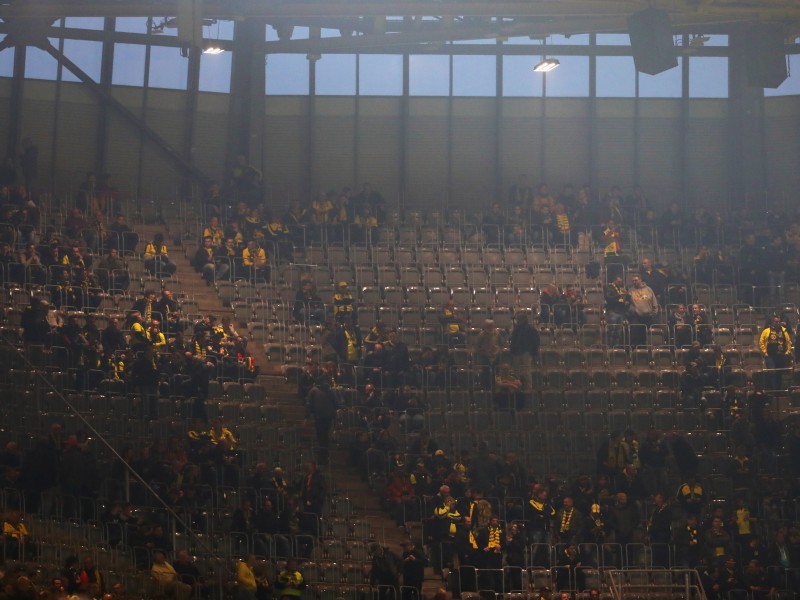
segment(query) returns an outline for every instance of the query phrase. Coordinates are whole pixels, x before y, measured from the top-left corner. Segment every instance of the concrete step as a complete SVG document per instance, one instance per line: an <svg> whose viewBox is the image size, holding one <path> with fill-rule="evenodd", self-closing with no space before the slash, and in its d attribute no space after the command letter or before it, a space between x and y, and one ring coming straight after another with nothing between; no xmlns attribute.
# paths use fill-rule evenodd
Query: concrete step
<svg viewBox="0 0 800 600"><path fill-rule="evenodd" d="M408 537L404 529L397 528L392 520L382 507L380 498L369 487L367 482L347 464L347 447L334 445L331 449L329 463L322 468L327 470L338 492L353 499L366 519L370 522L377 541L397 552L402 552L401 543ZM267 375L264 379L269 381L270 398L280 406L283 412L297 416L313 431L313 421L305 418L305 406L296 394L296 386L282 378Z"/></svg>

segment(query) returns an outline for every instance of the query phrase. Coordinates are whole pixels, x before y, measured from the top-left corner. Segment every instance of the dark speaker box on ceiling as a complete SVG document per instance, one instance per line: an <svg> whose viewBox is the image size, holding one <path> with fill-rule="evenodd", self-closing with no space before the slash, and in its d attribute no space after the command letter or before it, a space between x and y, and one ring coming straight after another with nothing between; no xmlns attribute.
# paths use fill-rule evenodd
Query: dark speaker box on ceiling
<svg viewBox="0 0 800 600"><path fill-rule="evenodd" d="M648 8L630 16L628 20L630 43L636 70L643 73L654 75L670 69L676 67L678 63L674 46L672 28L669 16L666 12L652 8Z"/></svg>
<svg viewBox="0 0 800 600"><path fill-rule="evenodd" d="M746 51L746 65L748 82L751 87L776 88L788 77L784 37L785 33L783 25L756 22L749 31Z"/></svg>

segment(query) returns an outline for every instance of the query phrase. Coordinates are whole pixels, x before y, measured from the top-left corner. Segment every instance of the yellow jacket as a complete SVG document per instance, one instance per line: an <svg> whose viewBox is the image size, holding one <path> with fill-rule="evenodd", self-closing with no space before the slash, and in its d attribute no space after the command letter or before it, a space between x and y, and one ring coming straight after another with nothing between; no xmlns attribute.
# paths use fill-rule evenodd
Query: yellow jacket
<svg viewBox="0 0 800 600"><path fill-rule="evenodd" d="M166 348L166 340L164 334L160 331L157 333L147 330L146 335L147 339L153 346L158 352Z"/></svg>
<svg viewBox="0 0 800 600"><path fill-rule="evenodd" d="M28 535L28 531L23 522L21 522L15 525L6 521L7 522L3 522L3 535L6 537L11 538L19 542L23 542Z"/></svg>
<svg viewBox="0 0 800 600"><path fill-rule="evenodd" d="M263 248L257 248L252 254L249 248L244 248L242 256L244 266L254 266L259 267L265 265L266 261L266 253Z"/></svg>
<svg viewBox="0 0 800 600"><path fill-rule="evenodd" d="M132 343L147 343L149 340L149 338L146 330L142 323L137 321L132 324L130 329L131 339Z"/></svg>
<svg viewBox="0 0 800 600"><path fill-rule="evenodd" d="M786 355L791 356L792 352L792 343L789 335L785 327L781 326L780 333L770 327L765 328L760 335L759 344L761 352L764 356L768 356L768 347L771 345L777 345L779 350Z"/></svg>
<svg viewBox="0 0 800 600"><path fill-rule="evenodd" d="M256 591L257 585L255 575L253 569L246 562L242 561L237 564L237 581L239 586L244 589L250 591Z"/></svg>
<svg viewBox="0 0 800 600"><path fill-rule="evenodd" d="M157 250L155 244L151 242L147 244L145 251L146 258L151 259L155 258L156 255L168 256L167 246L162 244L159 250Z"/></svg>
<svg viewBox="0 0 800 600"><path fill-rule="evenodd" d="M209 436L213 444L216 444L223 439L227 439L229 443L231 448L233 448L237 442L236 438L230 430L226 427L222 426L219 432L216 431L215 427L212 426L209 430L207 435Z"/></svg>
<svg viewBox="0 0 800 600"><path fill-rule="evenodd" d="M209 226L204 228L203 233L203 238L208 237L212 238L212 243L216 245L222 244L224 237L224 231L219 227L215 227Z"/></svg>

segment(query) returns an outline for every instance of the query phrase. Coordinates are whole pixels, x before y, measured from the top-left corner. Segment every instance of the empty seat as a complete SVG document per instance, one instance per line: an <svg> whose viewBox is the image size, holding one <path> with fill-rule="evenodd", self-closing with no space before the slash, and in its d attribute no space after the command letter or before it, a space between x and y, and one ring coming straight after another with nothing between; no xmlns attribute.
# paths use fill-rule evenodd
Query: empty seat
<svg viewBox="0 0 800 600"><path fill-rule="evenodd" d="M649 389L638 389L633 392L632 399L633 405L638 409L642 409L649 410L655 407L655 394L653 390Z"/></svg>
<svg viewBox="0 0 800 600"><path fill-rule="evenodd" d="M426 304L428 300L427 292L424 287L417 286L409 286L406 291L406 302L409 306L416 307L422 306Z"/></svg>
<svg viewBox="0 0 800 600"><path fill-rule="evenodd" d="M591 372L587 369L574 369L569 372L569 378L572 386L578 389L585 390L589 388L593 385L593 380Z"/></svg>
<svg viewBox="0 0 800 600"><path fill-rule="evenodd" d="M564 392L564 406L566 410L572 410L582 412L586 410L586 395L584 389L569 389Z"/></svg>
<svg viewBox="0 0 800 600"><path fill-rule="evenodd" d="M401 286L415 286L420 284L420 274L416 267L406 266L408 267L401 267L399 273L399 281Z"/></svg>
<svg viewBox="0 0 800 600"><path fill-rule="evenodd" d="M609 393L609 404L616 409L628 409L632 404L632 391L628 389L612 389Z"/></svg>
<svg viewBox="0 0 800 600"><path fill-rule="evenodd" d="M534 287L517 287L517 300L519 305L529 307L538 306L539 304L540 295L538 289Z"/></svg>
<svg viewBox="0 0 800 600"><path fill-rule="evenodd" d="M405 293L403 287L397 286L385 286L383 289L383 303L389 306L398 307L405 302Z"/></svg>
<svg viewBox="0 0 800 600"><path fill-rule="evenodd" d="M382 303L382 299L381 288L376 286L369 285L361 287L360 298L362 304L369 306L376 306Z"/></svg>
<svg viewBox="0 0 800 600"><path fill-rule="evenodd" d="M376 281L378 286L395 286L398 282L398 276L394 266L378 266L376 272Z"/></svg>

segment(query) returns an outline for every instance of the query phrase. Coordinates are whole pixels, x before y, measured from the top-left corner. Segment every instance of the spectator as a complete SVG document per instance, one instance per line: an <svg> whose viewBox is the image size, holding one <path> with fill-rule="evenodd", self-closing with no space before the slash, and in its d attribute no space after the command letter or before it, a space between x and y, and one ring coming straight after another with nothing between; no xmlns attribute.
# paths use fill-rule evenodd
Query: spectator
<svg viewBox="0 0 800 600"><path fill-rule="evenodd" d="M99 262L95 271L101 286L105 291L118 290L126 291L130 285L130 277L125 262L119 255L119 250L115 247L109 247L107 253Z"/></svg>
<svg viewBox="0 0 800 600"><path fill-rule="evenodd" d="M300 285L300 289L296 292L293 313L294 318L300 323L322 324L325 320L325 310L323 301L317 292L314 283L308 279L302 279Z"/></svg>
<svg viewBox="0 0 800 600"><path fill-rule="evenodd" d="M476 356L476 364L481 368L480 379L481 386L486 390L491 390L494 379L494 372L496 368L502 348L502 344L501 335L493 320L486 319L480 332L474 340L474 349Z"/></svg>
<svg viewBox="0 0 800 600"><path fill-rule="evenodd" d="M641 346L646 344L649 327L655 322L659 312L659 306L656 294L643 280L638 274L632 277L633 288L630 292L630 312L632 321L631 326L630 342L631 346Z"/></svg>
<svg viewBox="0 0 800 600"><path fill-rule="evenodd" d="M423 597L422 592L422 587L425 577L425 569L428 565L428 561L427 557L422 549L416 547L413 541L407 540L402 543L403 552L402 557L402 569L403 591L402 600L418 600Z"/></svg>
<svg viewBox="0 0 800 600"><path fill-rule="evenodd" d="M617 276L611 283L606 286L605 293L607 334L608 345L613 347L618 346L624 343L624 336L623 327L627 322L629 310L631 303L631 297L627 290L623 284L623 280L621 276Z"/></svg>
<svg viewBox="0 0 800 600"><path fill-rule="evenodd" d="M549 491L540 485L532 491L531 496L524 508L524 517L528 524L527 529L530 543L539 546L534 549L534 555L531 560L535 566L542 566L542 562L545 558L542 554L542 544L549 544L553 521L556 516L556 511L549 500Z"/></svg>
<svg viewBox="0 0 800 600"><path fill-rule="evenodd" d="M759 340L759 346L767 368L770 372L769 377L771 389L776 390L782 389L783 371L792 366L792 344L791 337L786 328L781 322L779 316L773 315L771 322L761 333Z"/></svg>
<svg viewBox="0 0 800 600"><path fill-rule="evenodd" d="M562 506L555 515L556 538L559 543L566 544L575 544L579 542L583 532L584 526L584 515L575 507L573 499L567 495L562 502Z"/></svg>
<svg viewBox="0 0 800 600"><path fill-rule="evenodd" d="M190 586L190 596L198 596L207 597L209 594L209 589L200 571L187 550L179 550L176 554L176 558L173 566L179 579L182 584Z"/></svg>
<svg viewBox="0 0 800 600"><path fill-rule="evenodd" d="M391 515L394 520L397 527L403 527L406 521L415 521L419 519L419 500L416 496L414 489L409 476L405 474L402 469L398 468L391 471L390 478L385 490L385 498Z"/></svg>
<svg viewBox="0 0 800 600"><path fill-rule="evenodd" d="M253 282L260 281L270 281L270 269L265 250L259 246L257 242L251 239L242 253L242 265L244 268L244 274L247 279Z"/></svg>
<svg viewBox="0 0 800 600"><path fill-rule="evenodd" d="M515 373L520 377L522 394L529 395L533 390L531 373L533 362L539 351L540 339L538 330L528 323L528 319L526 313L518 313L515 319L515 326L512 332L510 343L510 352Z"/></svg>
<svg viewBox="0 0 800 600"><path fill-rule="evenodd" d="M448 299L442 307L439 319L443 332L444 339L450 348L465 345L466 341L465 325L465 321L460 314L453 299Z"/></svg>
<svg viewBox="0 0 800 600"><path fill-rule="evenodd" d="M523 410L525 403L525 394L521 392L522 382L512 370L511 364L504 362L500 364L499 369L494 381L494 402L497 408L502 409L512 409Z"/></svg>
<svg viewBox="0 0 800 600"><path fill-rule="evenodd" d="M238 600L256 600L257 583L255 573L255 555L249 554L237 563L236 580L237 585L236 592L236 596Z"/></svg>
<svg viewBox="0 0 800 600"><path fill-rule="evenodd" d="M115 247L125 254L131 254L135 252L139 239L137 234L135 234L128 224L125 216L121 214L117 214L114 221L108 228L108 237L106 240L106 247Z"/></svg>
<svg viewBox="0 0 800 600"><path fill-rule="evenodd" d="M80 573L78 569L79 562L78 557L74 555L70 555L65 560L64 565L60 572L62 583L65 591L69 594L74 594L78 592L81 584Z"/></svg>
<svg viewBox="0 0 800 600"><path fill-rule="evenodd" d="M278 582L276 586L278 600L296 600L301 597L303 590L307 587L302 575L298 568L297 562L294 558L289 558L284 569L280 573L278 577Z"/></svg>
<svg viewBox="0 0 800 600"><path fill-rule="evenodd" d="M64 233L69 239L76 240L82 240L85 244L91 248L95 248L96 238L96 234L94 230L78 208L73 208L70 212L68 217L64 221Z"/></svg>
<svg viewBox="0 0 800 600"><path fill-rule="evenodd" d="M92 556L85 556L83 563L83 569L79 572L80 588L92 598L102 597L106 592L106 585L104 576L99 569L95 566Z"/></svg>
<svg viewBox="0 0 800 600"><path fill-rule="evenodd" d="M31 539L27 528L22 521L22 513L18 510L9 510L2 523L2 526L5 556L18 560L32 560L35 554L35 544Z"/></svg>
<svg viewBox="0 0 800 600"><path fill-rule="evenodd" d="M731 555L731 537L723 527L723 520L719 517L713 517L711 521L711 528L705 532L703 541L704 553L709 564L715 564L726 557Z"/></svg>
<svg viewBox="0 0 800 600"><path fill-rule="evenodd" d="M378 586L378 597L382 600L389 600L395 597L399 584L400 566L403 560L387 548L376 543L371 546L372 559L370 573L370 585Z"/></svg>
<svg viewBox="0 0 800 600"><path fill-rule="evenodd" d="M693 337L693 325L690 316L687 312L685 304L678 304L672 312L668 316L668 325L670 329L670 333L674 344L677 348L681 348L690 345Z"/></svg>
<svg viewBox="0 0 800 600"><path fill-rule="evenodd" d="M193 266L195 270L201 273L204 280L208 286L212 285L218 280L222 280L227 276L230 269L230 265L227 259L219 256L219 247L214 247L212 236L204 236L202 247L198 248L193 260Z"/></svg>
<svg viewBox="0 0 800 600"><path fill-rule="evenodd" d="M165 593L170 593L175 595L178 600L187 600L192 589L190 585L183 583L174 567L166 560L166 556L163 551L157 550L153 552L152 559L151 575L156 583L157 587Z"/></svg>
<svg viewBox="0 0 800 600"><path fill-rule="evenodd" d="M321 462L327 462L329 455L329 437L333 422L336 416L337 404L336 399L327 381L320 381L309 393L309 409L314 420L317 444L319 448L319 458Z"/></svg>
<svg viewBox="0 0 800 600"><path fill-rule="evenodd" d="M634 503L630 502L626 494L622 492L615 494L615 499L609 510L613 516L614 530L614 543L624 546L632 542L634 538L634 533L640 524L640 515L638 507Z"/></svg>
<svg viewBox="0 0 800 600"><path fill-rule="evenodd" d="M170 259L168 255L168 249L164 241L164 237L162 233L156 233L152 241L148 243L145 249L144 266L147 271L152 275L159 276L172 276L178 267Z"/></svg>
<svg viewBox="0 0 800 600"><path fill-rule="evenodd" d="M404 385L410 379L411 365L410 351L407 345L401 338L397 330L392 330L389 334L388 339L384 347L388 355L386 363L386 371L388 378L387 385L392 388L396 388Z"/></svg>
<svg viewBox="0 0 800 600"><path fill-rule="evenodd" d="M758 560L753 559L747 562L741 578L746 590L750 593L753 600L763 600L774 597L777 589L769 582L766 572Z"/></svg>

